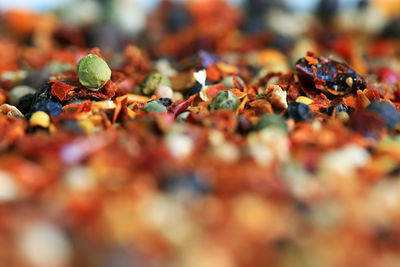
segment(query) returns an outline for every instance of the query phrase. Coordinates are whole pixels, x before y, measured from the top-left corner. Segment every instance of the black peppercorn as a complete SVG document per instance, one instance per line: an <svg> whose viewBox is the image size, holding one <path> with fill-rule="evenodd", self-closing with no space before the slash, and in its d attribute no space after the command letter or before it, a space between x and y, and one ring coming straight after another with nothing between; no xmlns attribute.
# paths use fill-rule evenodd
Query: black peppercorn
<svg viewBox="0 0 400 267"><path fill-rule="evenodd" d="M289 103L288 107L285 113L285 117L294 119L296 121L294 122L305 121L312 121L313 119L313 114L310 108L306 104L297 102L292 102L290 103Z"/></svg>
<svg viewBox="0 0 400 267"><path fill-rule="evenodd" d="M374 112L380 116L383 120L384 121L387 128L391 130L392 129L398 124L400 124L400 116L398 111L395 106L394 106L388 102L385 101L373 100L370 105L366 106L366 110Z"/></svg>

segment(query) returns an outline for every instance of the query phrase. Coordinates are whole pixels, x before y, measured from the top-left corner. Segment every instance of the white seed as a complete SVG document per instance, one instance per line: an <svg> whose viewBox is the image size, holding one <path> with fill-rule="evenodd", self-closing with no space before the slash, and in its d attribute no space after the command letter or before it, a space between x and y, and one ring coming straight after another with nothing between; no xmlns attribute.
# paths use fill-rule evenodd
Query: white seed
<svg viewBox="0 0 400 267"><path fill-rule="evenodd" d="M161 98L168 98L172 99L174 91L173 93L173 91L169 86L161 85L162 86L158 86L155 92L155 94L158 99Z"/></svg>
<svg viewBox="0 0 400 267"><path fill-rule="evenodd" d="M92 189L95 185L95 179L92 172L88 167L81 166L77 166L69 169L64 175L64 177L69 188L74 191L87 191Z"/></svg>
<svg viewBox="0 0 400 267"><path fill-rule="evenodd" d="M183 98L183 97L182 93L178 92L174 92L173 95L172 99L173 101L182 100Z"/></svg>
<svg viewBox="0 0 400 267"><path fill-rule="evenodd" d="M287 92L282 90L282 88L278 85L273 85L268 88L269 92L267 95L267 98L274 108L281 109L285 109L288 107L287 100Z"/></svg>
<svg viewBox="0 0 400 267"><path fill-rule="evenodd" d="M72 255L72 250L70 242L62 231L57 227L51 224L44 222L35 222L27 227L27 228L21 231L18 240L18 248L22 257L30 266L39 267L64 267L69 265Z"/></svg>
<svg viewBox="0 0 400 267"><path fill-rule="evenodd" d="M342 148L325 154L320 162L319 166L321 171L330 175L334 174L341 175L344 177L349 177L353 174L356 169L365 165L369 161L370 157L368 153L365 149L355 145L348 145Z"/></svg>
<svg viewBox="0 0 400 267"><path fill-rule="evenodd" d="M353 85L353 78L352 77L348 77L348 79L347 77L345 81L349 88L350 86L350 89Z"/></svg>
<svg viewBox="0 0 400 267"><path fill-rule="evenodd" d="M35 89L29 86L23 85L18 85L20 86L15 86L10 92L9 98L9 102L10 104L15 106L18 105L19 102L22 97L28 94L33 94L36 92Z"/></svg>
<svg viewBox="0 0 400 267"><path fill-rule="evenodd" d="M1 113L7 116L11 117L20 118L24 118L24 116L15 106L7 104L3 104L1 105L0 106L0 113Z"/></svg>
<svg viewBox="0 0 400 267"><path fill-rule="evenodd" d="M12 175L6 172L0 171L0 203L13 200L17 197L18 193L19 190L18 185L15 181Z"/></svg>
<svg viewBox="0 0 400 267"><path fill-rule="evenodd" d="M349 118L349 114L347 112L343 111L341 112L340 112L335 116L338 118L344 123L348 122L350 117Z"/></svg>
<svg viewBox="0 0 400 267"><path fill-rule="evenodd" d="M172 133L167 135L166 139L166 143L172 155L177 158L184 157L190 154L192 151L194 145L192 139L189 137L183 134L177 133Z"/></svg>

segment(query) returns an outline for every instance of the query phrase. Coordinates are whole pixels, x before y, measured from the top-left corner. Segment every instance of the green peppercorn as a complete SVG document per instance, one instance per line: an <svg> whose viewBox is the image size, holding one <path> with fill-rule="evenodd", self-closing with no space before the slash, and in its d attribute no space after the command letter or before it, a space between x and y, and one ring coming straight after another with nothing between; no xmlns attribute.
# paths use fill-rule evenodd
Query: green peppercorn
<svg viewBox="0 0 400 267"><path fill-rule="evenodd" d="M261 130L265 128L268 128L273 127L285 131L283 132L288 132L288 128L285 119L278 115L274 114L269 114L262 116L255 126L254 125L254 130Z"/></svg>
<svg viewBox="0 0 400 267"><path fill-rule="evenodd" d="M162 113L167 112L167 111L166 107L157 101L149 101L143 108L143 110L147 113L154 112L158 113Z"/></svg>
<svg viewBox="0 0 400 267"><path fill-rule="evenodd" d="M228 109L234 111L237 109L240 104L240 102L238 98L230 91L220 91L212 100L210 106L211 109L215 110L224 109Z"/></svg>
<svg viewBox="0 0 400 267"><path fill-rule="evenodd" d="M141 85L141 89L143 94L149 96L151 96L159 86L167 86L171 88L172 88L172 85L170 79L166 76L162 74L158 73L149 73L144 80Z"/></svg>
<svg viewBox="0 0 400 267"><path fill-rule="evenodd" d="M101 58L96 55L92 54L88 54L88 55L80 60L77 66L77 71L79 78L81 84L89 89L94 91L98 90L106 84L109 79L110 81L111 75L111 71L109 67L105 61Z"/></svg>

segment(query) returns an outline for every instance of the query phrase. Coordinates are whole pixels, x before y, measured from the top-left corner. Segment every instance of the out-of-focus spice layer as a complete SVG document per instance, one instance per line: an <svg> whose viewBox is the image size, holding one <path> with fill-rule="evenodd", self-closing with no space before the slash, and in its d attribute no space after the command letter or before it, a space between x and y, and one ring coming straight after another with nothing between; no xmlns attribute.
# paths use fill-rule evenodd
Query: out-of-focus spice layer
<svg viewBox="0 0 400 267"><path fill-rule="evenodd" d="M165 2L149 16L147 27L138 40L114 38L94 27L67 26L53 15L15 11L1 12L0 60L0 266L118 266L225 267L258 266L400 266L400 54L396 23L386 6L387 27L379 34L332 27L332 22L322 21L311 23L306 37L288 40L266 31L238 30L244 18L239 9L217 1L195 1L184 5ZM117 41L123 49L119 52L106 44ZM173 27L178 19L191 21L180 28Z"/></svg>

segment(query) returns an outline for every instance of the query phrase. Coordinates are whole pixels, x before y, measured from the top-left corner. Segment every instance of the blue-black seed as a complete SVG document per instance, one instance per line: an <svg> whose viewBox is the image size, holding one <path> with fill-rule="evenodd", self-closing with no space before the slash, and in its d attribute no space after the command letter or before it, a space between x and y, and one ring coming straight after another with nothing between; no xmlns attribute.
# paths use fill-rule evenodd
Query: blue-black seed
<svg viewBox="0 0 400 267"><path fill-rule="evenodd" d="M310 108L306 104L297 102L293 102L289 103L288 107L285 113L285 117L287 118L291 118L295 120L295 122L306 121L312 121L313 119L313 114Z"/></svg>
<svg viewBox="0 0 400 267"><path fill-rule="evenodd" d="M349 112L350 110L348 106L347 106L342 102L339 103L339 104L332 106L329 107L324 110L324 114L325 113L329 115L332 115L332 111L333 113L334 108L336 108L335 115L336 115L340 112Z"/></svg>
<svg viewBox="0 0 400 267"><path fill-rule="evenodd" d="M201 91L202 87L202 85L198 82L196 81L191 87L184 91L184 96L187 97L188 97L197 93Z"/></svg>
<svg viewBox="0 0 400 267"><path fill-rule="evenodd" d="M158 101L158 102L167 107L171 105L172 104L172 100L169 98L160 98Z"/></svg>
<svg viewBox="0 0 400 267"><path fill-rule="evenodd" d="M84 134L84 133L81 127L79 126L77 121L75 120L65 120L60 123L60 124L63 129L68 132L73 133L80 135L80 134Z"/></svg>
<svg viewBox="0 0 400 267"><path fill-rule="evenodd" d="M33 101L35 97L35 95L33 94L28 94L24 96L19 100L17 107L18 109L19 110L25 115L30 111Z"/></svg>
<svg viewBox="0 0 400 267"><path fill-rule="evenodd" d="M60 103L52 101L53 100L43 99L38 99L33 105L30 111L32 114L37 111L43 111L52 116L57 116L61 114L62 112L62 106Z"/></svg>
<svg viewBox="0 0 400 267"><path fill-rule="evenodd" d="M44 84L46 84L52 74L53 74L51 70L47 68L43 68L41 69L33 70L29 71L27 76L22 82L23 85L27 85L35 89L41 88Z"/></svg>
<svg viewBox="0 0 400 267"><path fill-rule="evenodd" d="M182 6L175 5L166 13L168 13L167 22L166 22L168 30L172 32L177 32L182 29L186 27L192 23L192 17L188 10Z"/></svg>
<svg viewBox="0 0 400 267"><path fill-rule="evenodd" d="M164 177L161 181L160 185L161 189L170 192L175 192L181 190L187 190L197 194L204 194L210 192L212 189L212 185L208 181L201 177L195 174L191 173L180 173L182 174L170 175Z"/></svg>
<svg viewBox="0 0 400 267"><path fill-rule="evenodd" d="M366 110L374 112L380 116L383 120L385 124L388 129L392 129L398 124L400 124L400 116L398 111L395 106L394 106L388 102L384 101L377 100L373 100L370 105L366 106Z"/></svg>

